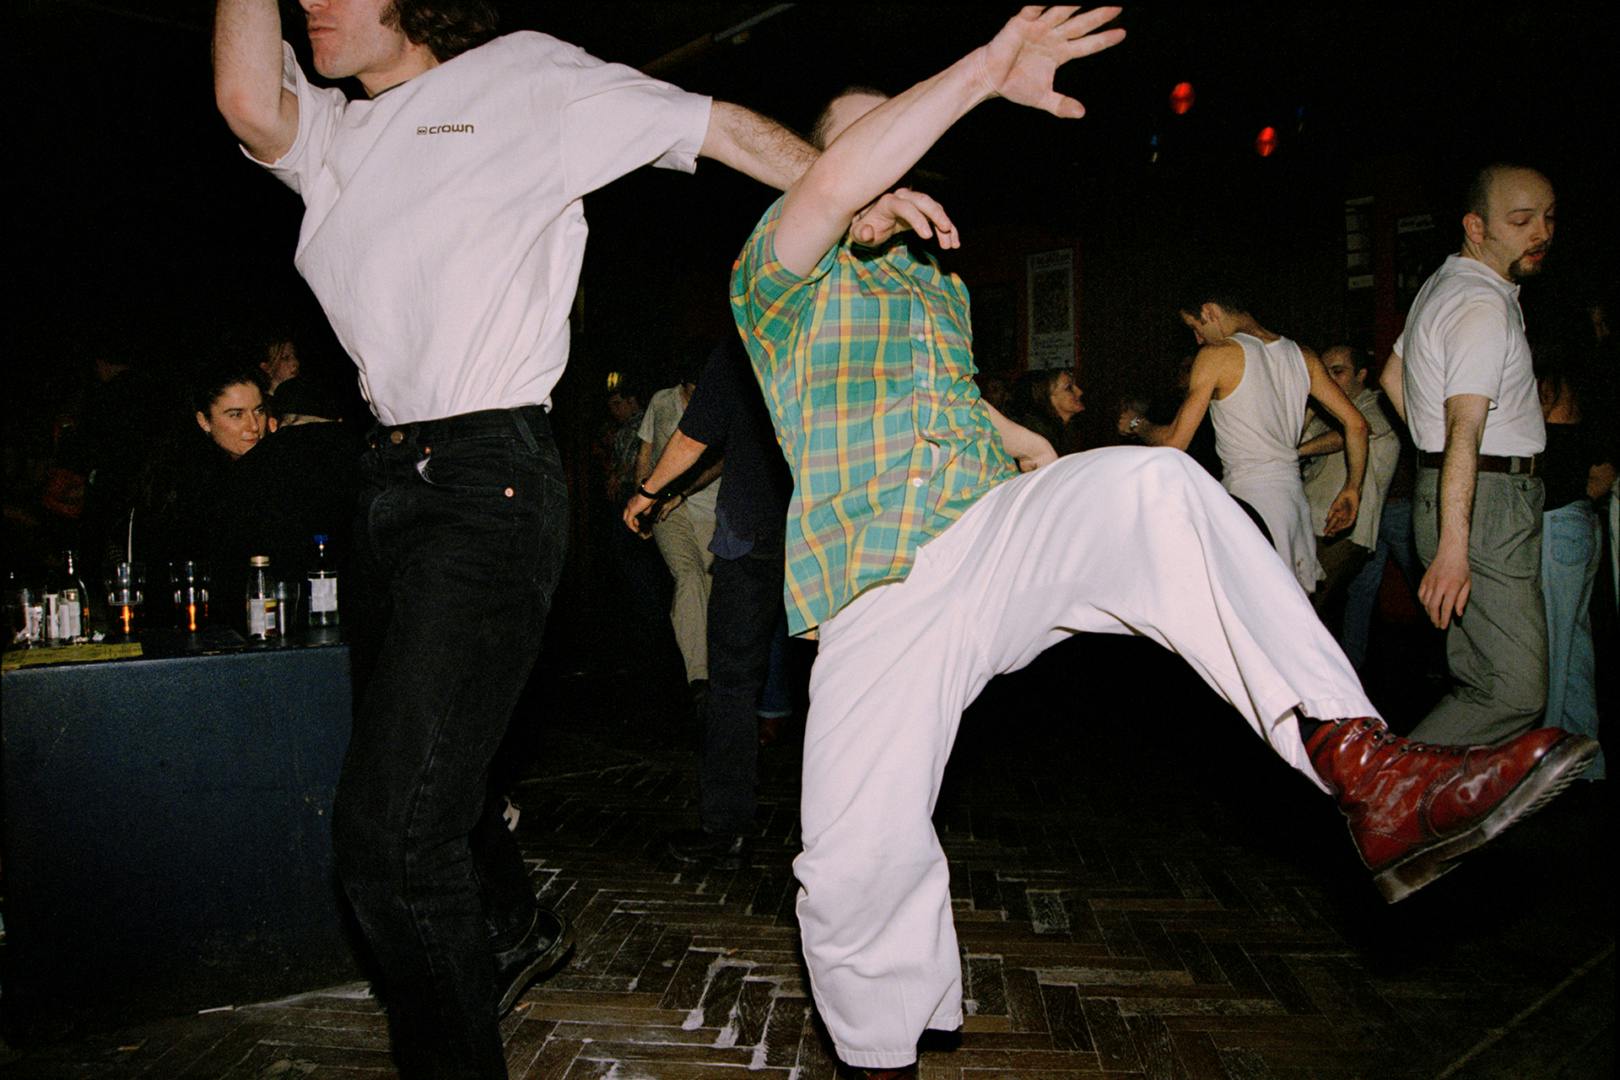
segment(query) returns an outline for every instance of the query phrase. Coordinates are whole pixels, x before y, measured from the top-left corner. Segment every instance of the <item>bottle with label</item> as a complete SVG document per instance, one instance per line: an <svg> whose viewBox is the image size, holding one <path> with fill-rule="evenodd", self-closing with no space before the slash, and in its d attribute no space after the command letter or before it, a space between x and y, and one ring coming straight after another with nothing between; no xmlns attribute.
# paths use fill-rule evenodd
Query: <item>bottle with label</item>
<svg viewBox="0 0 1620 1080"><path fill-rule="evenodd" d="M325 534L316 534L313 539L315 547L315 555L308 574L309 594L309 625L314 626L336 626L339 622L338 581L338 571L329 549L329 537Z"/></svg>
<svg viewBox="0 0 1620 1080"><path fill-rule="evenodd" d="M51 644L63 645L85 640L87 633L89 592L77 574L75 554L72 550L66 550L63 571L56 577L46 596L55 595L54 609L47 598L47 611L51 613L46 629Z"/></svg>
<svg viewBox="0 0 1620 1080"><path fill-rule="evenodd" d="M246 594L247 632L250 639L263 641L279 637L276 583L271 575L268 556L256 555L251 557Z"/></svg>

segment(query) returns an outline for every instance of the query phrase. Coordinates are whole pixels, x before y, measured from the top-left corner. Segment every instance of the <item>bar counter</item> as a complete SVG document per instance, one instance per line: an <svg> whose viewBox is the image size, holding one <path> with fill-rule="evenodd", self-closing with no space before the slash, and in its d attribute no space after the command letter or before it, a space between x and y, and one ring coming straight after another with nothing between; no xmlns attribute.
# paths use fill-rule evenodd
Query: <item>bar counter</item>
<svg viewBox="0 0 1620 1080"><path fill-rule="evenodd" d="M6 1027L13 1037L50 1034L274 998L358 978L354 932L333 875L329 829L331 803L352 720L347 647L335 641L243 649L230 633L207 639L155 632L142 638L143 658L18 669L3 674L3 829L0 833L6 936L1 973Z"/></svg>

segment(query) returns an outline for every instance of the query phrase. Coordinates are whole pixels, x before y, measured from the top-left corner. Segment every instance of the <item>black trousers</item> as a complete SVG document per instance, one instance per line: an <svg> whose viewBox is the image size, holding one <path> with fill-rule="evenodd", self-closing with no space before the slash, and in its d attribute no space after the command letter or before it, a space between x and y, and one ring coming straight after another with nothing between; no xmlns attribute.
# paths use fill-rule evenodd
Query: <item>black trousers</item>
<svg viewBox="0 0 1620 1080"><path fill-rule="evenodd" d="M784 555L780 536L737 559L714 559L708 613L709 686L700 777L701 787L700 820L705 831L722 834L751 832L755 824L758 747L757 704L767 676L773 636L782 610Z"/></svg>
<svg viewBox="0 0 1620 1080"><path fill-rule="evenodd" d="M334 805L334 847L339 876L380 969L401 1077L502 1079L507 1076L497 1025L493 951L517 944L531 923L536 904L517 845L497 819L501 800L489 791L490 767L539 651L567 535L567 496L560 461L542 408L482 412L376 431L363 460L354 557L342 604L356 666L357 714Z"/></svg>

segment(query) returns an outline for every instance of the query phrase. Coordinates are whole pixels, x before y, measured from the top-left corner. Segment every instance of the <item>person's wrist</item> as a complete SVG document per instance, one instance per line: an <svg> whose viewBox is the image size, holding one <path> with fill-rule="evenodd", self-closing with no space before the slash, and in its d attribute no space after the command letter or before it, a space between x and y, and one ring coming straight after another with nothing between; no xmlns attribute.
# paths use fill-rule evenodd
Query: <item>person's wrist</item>
<svg viewBox="0 0 1620 1080"><path fill-rule="evenodd" d="M647 490L643 483L638 483L636 491L637 495L650 501L656 501L659 497L658 493Z"/></svg>

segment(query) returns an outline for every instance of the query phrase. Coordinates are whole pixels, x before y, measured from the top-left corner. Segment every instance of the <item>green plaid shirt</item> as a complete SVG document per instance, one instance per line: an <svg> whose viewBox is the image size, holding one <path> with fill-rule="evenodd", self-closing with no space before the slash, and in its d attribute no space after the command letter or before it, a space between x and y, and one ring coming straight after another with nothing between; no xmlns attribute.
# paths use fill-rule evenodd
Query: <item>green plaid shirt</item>
<svg viewBox="0 0 1620 1080"><path fill-rule="evenodd" d="M990 488L1018 473L984 409L974 381L967 287L925 255L919 259L899 240L879 249L835 245L806 277L798 277L775 260L774 235L782 204L779 199L756 227L733 268L732 308L796 484L787 520L785 592L791 632L799 634L816 628L867 588L906 577L918 547L944 530Z"/></svg>

